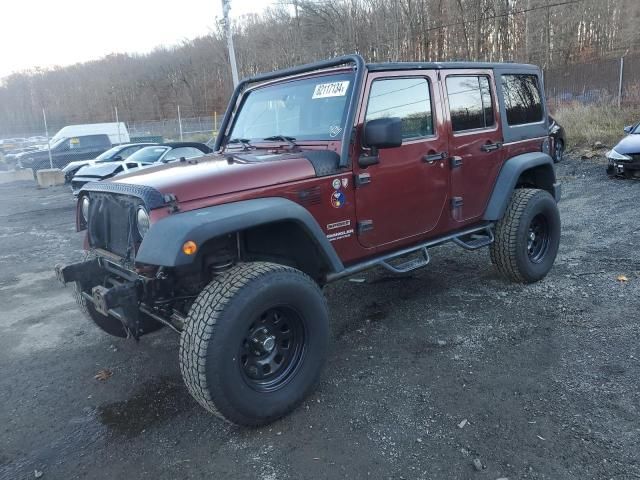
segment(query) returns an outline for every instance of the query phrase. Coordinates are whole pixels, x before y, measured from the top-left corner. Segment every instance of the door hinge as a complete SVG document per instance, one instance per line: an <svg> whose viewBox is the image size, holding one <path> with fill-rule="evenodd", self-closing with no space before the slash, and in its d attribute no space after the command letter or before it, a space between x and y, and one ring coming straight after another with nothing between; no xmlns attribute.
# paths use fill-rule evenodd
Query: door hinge
<svg viewBox="0 0 640 480"><path fill-rule="evenodd" d="M463 197L452 197L451 202L451 207L454 211L455 210L463 206Z"/></svg>
<svg viewBox="0 0 640 480"><path fill-rule="evenodd" d="M357 223L357 230L359 235L366 232L373 230L373 220L362 220Z"/></svg>
<svg viewBox="0 0 640 480"><path fill-rule="evenodd" d="M354 175L354 183L356 187L358 187L371 183L371 177L369 173L362 173Z"/></svg>
<svg viewBox="0 0 640 480"><path fill-rule="evenodd" d="M453 169L461 167L463 163L462 157L458 156L454 156L450 157L450 168Z"/></svg>

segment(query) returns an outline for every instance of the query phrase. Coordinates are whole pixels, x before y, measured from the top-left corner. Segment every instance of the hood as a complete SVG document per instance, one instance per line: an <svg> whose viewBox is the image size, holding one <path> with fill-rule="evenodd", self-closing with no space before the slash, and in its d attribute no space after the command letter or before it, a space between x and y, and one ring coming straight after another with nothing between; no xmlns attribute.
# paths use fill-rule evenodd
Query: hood
<svg viewBox="0 0 640 480"><path fill-rule="evenodd" d="M110 162L106 163L103 163L91 165L87 165L83 167L76 173L75 177L89 177L104 178L114 174L122 165L122 162Z"/></svg>
<svg viewBox="0 0 640 480"><path fill-rule="evenodd" d="M73 161L67 164L62 170L65 173L79 168L87 165L91 165L95 164L95 160L86 160L82 161Z"/></svg>
<svg viewBox="0 0 640 480"><path fill-rule="evenodd" d="M623 138L614 148L615 151L621 154L636 154L640 153L640 134L630 134Z"/></svg>
<svg viewBox="0 0 640 480"><path fill-rule="evenodd" d="M310 161L305 158L303 153L270 154L265 151L251 154L221 154L208 155L191 162L178 162L155 166L119 176L111 181L115 183L137 184L151 187L163 194L171 193L175 195L179 202L183 202L275 185L315 177L315 171Z"/></svg>

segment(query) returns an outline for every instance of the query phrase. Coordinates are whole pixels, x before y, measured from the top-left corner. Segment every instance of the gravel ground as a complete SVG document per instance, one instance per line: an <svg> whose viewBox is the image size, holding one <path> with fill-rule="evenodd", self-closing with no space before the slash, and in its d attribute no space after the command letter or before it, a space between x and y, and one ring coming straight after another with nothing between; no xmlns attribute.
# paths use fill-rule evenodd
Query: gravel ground
<svg viewBox="0 0 640 480"><path fill-rule="evenodd" d="M640 478L639 314L640 300L640 214L636 204L640 182L608 180L601 165L569 158L557 168L563 184L561 250L554 269L545 281L525 287L500 280L485 251L470 253L448 246L433 250L432 265L407 278L392 278L377 270L361 276L365 283L342 281L326 289L332 316L333 341L328 363L317 391L292 415L268 427L252 430L227 425L207 414L192 400L182 383L177 362L177 337L166 329L143 338L140 344L108 337L89 324L75 308L70 291L55 284L53 264L80 258L81 238L73 229L73 202L66 188L37 190L28 182L0 186L0 479L34 478L36 469L45 479L172 478L302 479L306 478L507 479L619 479ZM93 379L103 367L114 372L106 382Z"/></svg>

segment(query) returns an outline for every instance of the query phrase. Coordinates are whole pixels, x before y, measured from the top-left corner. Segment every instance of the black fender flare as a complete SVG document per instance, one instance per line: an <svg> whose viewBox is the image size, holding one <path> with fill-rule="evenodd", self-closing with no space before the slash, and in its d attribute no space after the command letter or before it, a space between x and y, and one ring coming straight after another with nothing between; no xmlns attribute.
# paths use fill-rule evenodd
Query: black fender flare
<svg viewBox="0 0 640 480"><path fill-rule="evenodd" d="M279 197L268 197L222 204L186 212L172 214L154 223L146 234L140 246L135 259L136 263L170 267L184 266L192 263L195 257L184 254L182 250L183 243L190 240L201 246L208 240L224 235L241 231L249 228L281 221L292 221L301 227L318 248L330 273L342 271L344 267L335 250L313 216L303 207L290 200Z"/></svg>
<svg viewBox="0 0 640 480"><path fill-rule="evenodd" d="M553 160L547 153L539 152L529 152L512 157L504 163L496 181L483 218L489 221L496 221L502 218L520 177L528 171L536 171L536 187L546 190L553 196L557 203L560 199L561 191L560 184L556 180Z"/></svg>

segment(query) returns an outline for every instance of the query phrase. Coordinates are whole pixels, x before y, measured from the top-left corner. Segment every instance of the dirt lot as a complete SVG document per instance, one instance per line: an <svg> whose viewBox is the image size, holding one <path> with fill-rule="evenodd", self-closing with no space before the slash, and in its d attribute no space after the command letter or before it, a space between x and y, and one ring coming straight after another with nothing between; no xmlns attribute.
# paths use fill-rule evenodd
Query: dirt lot
<svg viewBox="0 0 640 480"><path fill-rule="evenodd" d="M182 383L177 362L177 337L167 329L143 338L140 344L108 337L89 324L76 309L69 290L55 284L53 264L79 258L82 238L74 232L72 198L65 188L38 190L24 182L0 186L0 479L33 478L35 469L44 473L42 478L230 478L263 479L348 478L463 479L532 478L619 479L640 478L640 350L639 346L640 276L640 183L607 179L602 166L568 158L557 170L565 188L561 208L563 231L560 255L548 279L532 286L511 285L500 279L490 264L487 251L468 253L449 246L433 250L433 265L406 279L390 278L380 271L361 276L366 283L344 281L326 288L333 320L333 344L319 390L292 415L266 428L251 430L229 426L208 415L192 400ZM103 367L114 372L104 383L93 377ZM484 468L474 470L473 459L479 459Z"/></svg>

